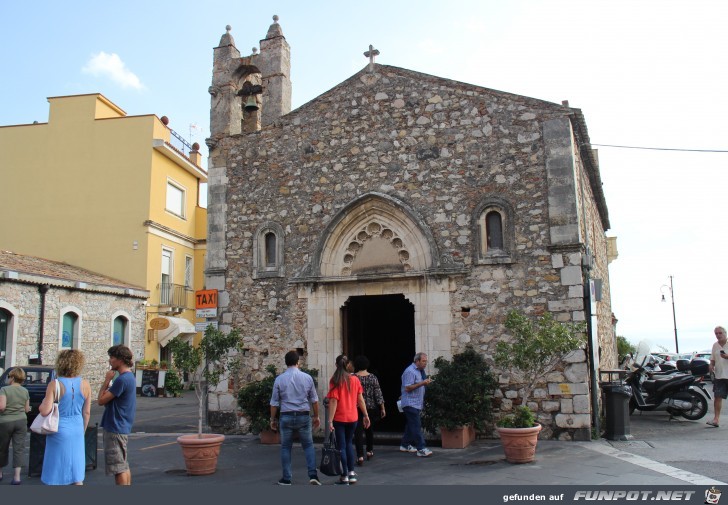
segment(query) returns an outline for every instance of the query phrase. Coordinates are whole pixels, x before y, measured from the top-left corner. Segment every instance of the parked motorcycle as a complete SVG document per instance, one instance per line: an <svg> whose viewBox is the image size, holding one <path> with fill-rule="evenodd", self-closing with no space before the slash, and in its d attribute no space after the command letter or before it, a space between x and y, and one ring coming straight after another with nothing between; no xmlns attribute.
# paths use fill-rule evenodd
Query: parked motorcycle
<svg viewBox="0 0 728 505"><path fill-rule="evenodd" d="M626 383L632 388L632 394L629 406L631 415L635 410L646 411L666 410L671 416L681 416L690 420L698 420L705 416L708 410L708 401L711 397L700 380L693 376L679 372L672 372L666 375L655 374L653 370L654 365L647 355L638 363L634 362L632 371L627 374Z"/></svg>

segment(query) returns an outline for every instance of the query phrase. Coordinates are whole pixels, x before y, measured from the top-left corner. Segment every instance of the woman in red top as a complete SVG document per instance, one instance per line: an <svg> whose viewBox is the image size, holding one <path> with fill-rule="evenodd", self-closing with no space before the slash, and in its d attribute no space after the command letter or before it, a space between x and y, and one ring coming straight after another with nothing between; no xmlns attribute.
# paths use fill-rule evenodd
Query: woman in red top
<svg viewBox="0 0 728 505"><path fill-rule="evenodd" d="M328 428L335 432L337 444L342 456L342 474L337 484L346 485L357 483L357 475L353 470L356 460L354 447L352 442L358 419L357 407L362 411L364 428L369 428L370 423L362 393L363 389L358 378L347 371L348 358L344 355L336 357L336 369L330 381L328 394L331 417Z"/></svg>

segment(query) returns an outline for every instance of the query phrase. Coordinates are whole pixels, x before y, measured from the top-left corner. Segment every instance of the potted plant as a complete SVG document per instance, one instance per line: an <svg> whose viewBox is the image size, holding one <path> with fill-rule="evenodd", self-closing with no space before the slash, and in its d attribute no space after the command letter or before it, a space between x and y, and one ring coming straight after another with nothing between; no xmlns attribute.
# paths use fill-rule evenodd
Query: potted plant
<svg viewBox="0 0 728 505"><path fill-rule="evenodd" d="M164 360L160 360L159 365L160 369L163 370L167 370L168 368L168 361Z"/></svg>
<svg viewBox="0 0 728 505"><path fill-rule="evenodd" d="M440 356L433 362L438 371L427 389L423 414L423 426L429 431L434 433L437 428L441 432L442 448L465 448L475 439L476 430L482 430L492 416L491 403L497 382L484 358L469 345L463 352L453 356L452 362Z"/></svg>
<svg viewBox="0 0 728 505"><path fill-rule="evenodd" d="M506 416L497 423L497 429L505 450L507 462L516 463L524 463L533 461L541 425L535 421L534 415L527 404L535 387L540 384L546 382L546 376L557 369L565 355L583 347L585 343L584 323L563 323L556 321L551 313L546 312L534 322L519 311L510 311L504 324L513 337L510 341L501 341L496 344L495 363L519 382L523 388L522 404L516 408L513 414Z"/></svg>
<svg viewBox="0 0 728 505"><path fill-rule="evenodd" d="M180 397L183 389L183 384L180 377L179 372L174 368L168 370L165 379L164 385L165 395L169 397Z"/></svg>
<svg viewBox="0 0 728 505"><path fill-rule="evenodd" d="M149 365L149 362L145 359L140 360L136 361L136 366L135 368L140 370L147 369Z"/></svg>
<svg viewBox="0 0 728 505"><path fill-rule="evenodd" d="M211 433L203 434L202 429L206 388L217 387L233 358L229 352L236 348L240 341L239 332L235 329L226 334L209 324L198 346L194 346L179 337L175 337L170 344L173 355L173 363L177 369L189 375L198 399L198 431L196 435L182 435L176 439L183 451L188 475L207 475L215 472L221 443L225 440L224 435ZM203 381L207 387L203 388Z"/></svg>
<svg viewBox="0 0 728 505"><path fill-rule="evenodd" d="M270 430L270 402L272 395L274 382L277 375L276 367L269 364L266 368L268 375L262 379L258 381L251 382L240 388L238 392L237 399L238 404L243 412L249 419L251 432L259 435L262 444L275 444L280 443L280 433ZM312 370L301 368L302 371L311 375L316 386L317 382L318 370Z"/></svg>
<svg viewBox="0 0 728 505"><path fill-rule="evenodd" d="M250 423L249 428L252 433L260 435L261 443L268 444L280 443L280 436L278 432L274 432L270 430L270 402L272 394L274 381L277 375L276 369L274 365L268 365L266 368L268 375L259 381L250 382L239 389L237 396L237 401L239 406L248 418Z"/></svg>
<svg viewBox="0 0 728 505"><path fill-rule="evenodd" d="M149 367L153 369L157 369L159 367L159 363L156 359L152 359L149 365Z"/></svg>

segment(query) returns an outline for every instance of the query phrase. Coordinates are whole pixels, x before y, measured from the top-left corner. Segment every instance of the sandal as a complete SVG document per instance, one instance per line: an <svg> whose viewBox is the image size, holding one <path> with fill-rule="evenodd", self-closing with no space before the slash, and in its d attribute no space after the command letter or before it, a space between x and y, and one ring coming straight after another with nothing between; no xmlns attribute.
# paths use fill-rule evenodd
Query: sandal
<svg viewBox="0 0 728 505"><path fill-rule="evenodd" d="M372 451L368 451L366 454L366 459L369 460L374 457L374 452Z"/></svg>
<svg viewBox="0 0 728 505"><path fill-rule="evenodd" d="M357 464L358 466L362 466L364 461L364 458L362 457L358 457L357 460Z"/></svg>
<svg viewBox="0 0 728 505"><path fill-rule="evenodd" d="M708 421L706 424L712 427L719 428L719 424L712 421Z"/></svg>

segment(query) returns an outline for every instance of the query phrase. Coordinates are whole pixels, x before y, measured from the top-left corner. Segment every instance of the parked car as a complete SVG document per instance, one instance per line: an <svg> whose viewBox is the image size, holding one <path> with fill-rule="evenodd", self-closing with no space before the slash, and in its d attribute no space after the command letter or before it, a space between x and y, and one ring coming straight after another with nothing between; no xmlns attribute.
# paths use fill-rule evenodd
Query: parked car
<svg viewBox="0 0 728 505"><path fill-rule="evenodd" d="M53 366L45 365L21 365L20 367L25 371L26 375L25 381L22 385L29 391L31 411L28 414L28 427L38 414L38 408L40 404L45 396L47 386L56 376L55 370ZM0 376L0 388L9 385L8 373L19 366L10 366Z"/></svg>
<svg viewBox="0 0 728 505"><path fill-rule="evenodd" d="M673 353L651 353L652 355L657 357L661 360L659 364L662 370L673 370L677 368L677 362L678 355Z"/></svg>

